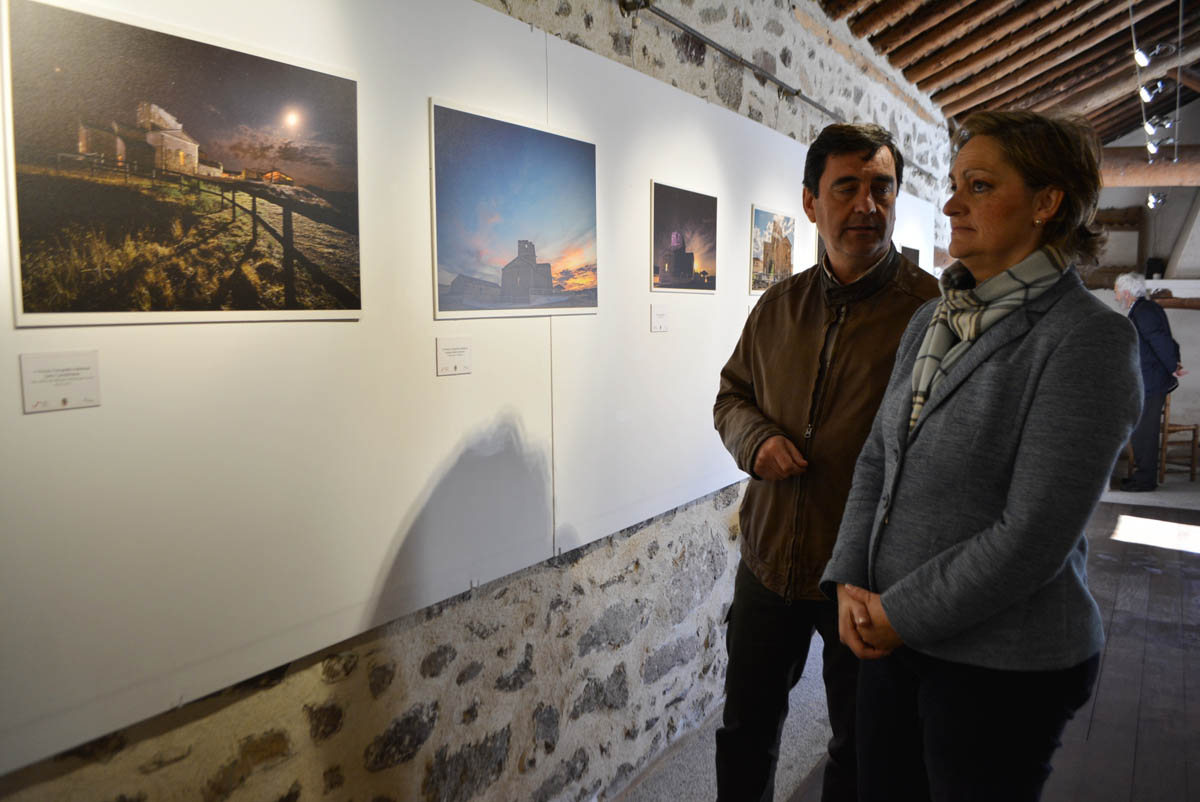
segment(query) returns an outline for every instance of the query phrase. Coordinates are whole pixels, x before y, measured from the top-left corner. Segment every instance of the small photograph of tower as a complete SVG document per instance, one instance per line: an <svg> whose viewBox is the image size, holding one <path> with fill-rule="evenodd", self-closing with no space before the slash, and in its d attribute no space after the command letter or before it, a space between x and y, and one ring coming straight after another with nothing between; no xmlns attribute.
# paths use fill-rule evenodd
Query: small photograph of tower
<svg viewBox="0 0 1200 802"><path fill-rule="evenodd" d="M790 276L793 271L793 257L795 246L795 234L796 218L752 205L750 294L760 294L775 283Z"/></svg>
<svg viewBox="0 0 1200 802"><path fill-rule="evenodd" d="M657 290L714 292L716 288L716 219L717 201L715 197L654 182L652 190L653 195L652 212L653 222L652 289Z"/></svg>

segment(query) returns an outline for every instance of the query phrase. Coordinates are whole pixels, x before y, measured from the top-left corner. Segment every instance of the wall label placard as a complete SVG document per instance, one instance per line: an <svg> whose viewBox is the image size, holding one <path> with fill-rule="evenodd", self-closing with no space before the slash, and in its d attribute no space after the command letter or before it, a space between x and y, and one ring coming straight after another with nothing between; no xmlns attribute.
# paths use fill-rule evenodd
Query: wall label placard
<svg viewBox="0 0 1200 802"><path fill-rule="evenodd" d="M26 354L20 354L24 408L25 414L95 406L100 406L98 350L84 351Z"/></svg>
<svg viewBox="0 0 1200 802"><path fill-rule="evenodd" d="M669 311L667 306L662 304L651 304L651 332L656 333L669 331Z"/></svg>
<svg viewBox="0 0 1200 802"><path fill-rule="evenodd" d="M437 337L436 341L437 359L437 374L441 376L471 374L472 353L471 337Z"/></svg>

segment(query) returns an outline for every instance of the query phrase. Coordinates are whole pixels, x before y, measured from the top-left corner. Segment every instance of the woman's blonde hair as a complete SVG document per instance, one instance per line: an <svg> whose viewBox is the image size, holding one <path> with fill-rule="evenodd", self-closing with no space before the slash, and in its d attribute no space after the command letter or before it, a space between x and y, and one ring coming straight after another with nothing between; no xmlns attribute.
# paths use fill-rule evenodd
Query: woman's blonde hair
<svg viewBox="0 0 1200 802"><path fill-rule="evenodd" d="M1093 223L1102 182L1100 172L1101 146L1095 130L1085 118L1078 116L1049 116L1027 111L984 111L970 114L952 136L952 151L954 155L974 136L990 136L998 142L1009 161L1032 190L1055 186L1064 193L1058 212L1043 225L1042 244L1056 246L1070 262L1093 265L1097 260L1106 235Z"/></svg>

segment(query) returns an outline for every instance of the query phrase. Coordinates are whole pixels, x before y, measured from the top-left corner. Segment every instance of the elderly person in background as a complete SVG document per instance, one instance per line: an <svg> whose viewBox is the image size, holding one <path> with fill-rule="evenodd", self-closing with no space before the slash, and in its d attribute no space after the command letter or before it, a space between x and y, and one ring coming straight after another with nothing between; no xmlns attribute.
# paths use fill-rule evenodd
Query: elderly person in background
<svg viewBox="0 0 1200 802"><path fill-rule="evenodd" d="M1116 301L1126 311L1138 334L1140 367L1144 394L1142 414L1130 439L1135 467L1133 476L1120 482L1120 490L1142 492L1156 490L1159 458L1160 421L1166 396L1178 386L1177 377L1187 374L1180 362L1180 350L1172 335L1165 311L1156 303L1147 298L1145 280L1140 274L1131 272L1118 276L1115 286Z"/></svg>
<svg viewBox="0 0 1200 802"><path fill-rule="evenodd" d="M1073 265L1095 260L1101 237L1091 225L1100 187L1099 142L1087 122L1022 112L982 112L970 116L953 137L954 158L944 212L950 219L952 264L941 277L942 297L918 310L903 337L888 389L858 462L836 545L820 586L839 603L839 635L860 658L858 716L860 800L1038 800L1065 722L1091 695L1103 640L1101 614L1087 586L1085 526L1142 406L1135 333L1130 323L1086 291Z"/></svg>

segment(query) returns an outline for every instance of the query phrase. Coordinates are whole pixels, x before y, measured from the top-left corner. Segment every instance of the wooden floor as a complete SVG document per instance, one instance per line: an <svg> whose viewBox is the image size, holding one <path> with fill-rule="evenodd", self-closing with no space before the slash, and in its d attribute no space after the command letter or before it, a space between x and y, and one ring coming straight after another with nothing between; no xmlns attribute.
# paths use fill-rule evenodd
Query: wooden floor
<svg viewBox="0 0 1200 802"><path fill-rule="evenodd" d="M1121 515L1200 526L1200 511L1101 504L1089 525L1089 583L1105 618L1106 643L1097 684L1091 700L1066 727L1062 747L1053 760L1054 771L1044 791L1043 802L1200 802L1200 554L1110 539ZM820 802L820 765L789 802Z"/></svg>

